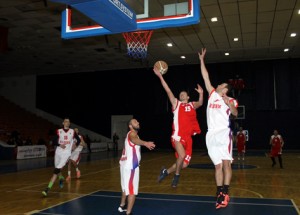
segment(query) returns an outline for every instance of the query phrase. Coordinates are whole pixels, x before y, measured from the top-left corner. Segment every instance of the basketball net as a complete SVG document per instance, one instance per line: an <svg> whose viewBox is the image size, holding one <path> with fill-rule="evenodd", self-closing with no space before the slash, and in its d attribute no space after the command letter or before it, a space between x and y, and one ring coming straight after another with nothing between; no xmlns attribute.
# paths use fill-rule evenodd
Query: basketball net
<svg viewBox="0 0 300 215"><path fill-rule="evenodd" d="M127 32L122 33L124 38L125 38L127 45L127 53L131 58L138 59L145 59L147 56L147 51L148 45L150 41L153 31L154 30L147 30L143 31Z"/></svg>

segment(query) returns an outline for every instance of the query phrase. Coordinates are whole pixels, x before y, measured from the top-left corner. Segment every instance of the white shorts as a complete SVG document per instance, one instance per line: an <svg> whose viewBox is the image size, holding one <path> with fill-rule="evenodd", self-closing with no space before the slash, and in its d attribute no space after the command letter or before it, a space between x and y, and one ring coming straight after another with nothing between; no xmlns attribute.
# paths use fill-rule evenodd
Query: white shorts
<svg viewBox="0 0 300 215"><path fill-rule="evenodd" d="M77 166L78 165L81 157L81 151L77 151L75 150L71 153L70 160L71 160L75 162L76 162Z"/></svg>
<svg viewBox="0 0 300 215"><path fill-rule="evenodd" d="M232 157L232 135L231 130L228 128L220 130L214 131L208 131L206 135L206 144L208 151L208 153L211 159L215 166L216 165L222 163L222 160L230 160L232 163L233 158Z"/></svg>
<svg viewBox="0 0 300 215"><path fill-rule="evenodd" d="M70 150L62 149L61 147L57 147L55 153L54 161L55 167L56 168L60 169L64 167L68 161L71 155L71 154Z"/></svg>
<svg viewBox="0 0 300 215"><path fill-rule="evenodd" d="M134 169L130 169L124 168L121 164L120 168L121 180L121 184L122 192L125 192L126 196L129 195L138 195L139 181L139 167L138 167Z"/></svg>

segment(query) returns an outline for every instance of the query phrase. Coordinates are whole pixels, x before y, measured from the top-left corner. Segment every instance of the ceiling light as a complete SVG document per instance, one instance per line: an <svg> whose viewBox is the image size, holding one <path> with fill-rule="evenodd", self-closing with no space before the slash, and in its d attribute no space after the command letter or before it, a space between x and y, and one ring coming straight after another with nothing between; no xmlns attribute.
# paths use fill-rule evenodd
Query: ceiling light
<svg viewBox="0 0 300 215"><path fill-rule="evenodd" d="M182 59L183 59L187 58L184 56L179 57Z"/></svg>
<svg viewBox="0 0 300 215"><path fill-rule="evenodd" d="M235 41L236 41L240 40L237 38L232 39Z"/></svg>
<svg viewBox="0 0 300 215"><path fill-rule="evenodd" d="M288 52L289 50L289 48L285 48L284 51L284 52Z"/></svg>
<svg viewBox="0 0 300 215"><path fill-rule="evenodd" d="M172 47L174 45L171 43L167 43L168 48L169 47Z"/></svg>
<svg viewBox="0 0 300 215"><path fill-rule="evenodd" d="M292 33L291 32L290 37L294 37L298 34L295 33Z"/></svg>
<svg viewBox="0 0 300 215"><path fill-rule="evenodd" d="M227 52L224 54L227 56L230 54Z"/></svg>
<svg viewBox="0 0 300 215"><path fill-rule="evenodd" d="M212 19L211 17L211 22L217 22L218 21L217 17L213 17Z"/></svg>
<svg viewBox="0 0 300 215"><path fill-rule="evenodd" d="M298 11L298 14L300 14L300 8Z"/></svg>

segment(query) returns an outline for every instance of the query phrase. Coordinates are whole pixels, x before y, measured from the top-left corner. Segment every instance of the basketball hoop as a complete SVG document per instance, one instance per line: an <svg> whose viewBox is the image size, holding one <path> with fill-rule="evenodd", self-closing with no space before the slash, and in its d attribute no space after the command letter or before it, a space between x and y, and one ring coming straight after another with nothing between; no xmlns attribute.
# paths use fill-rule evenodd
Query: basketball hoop
<svg viewBox="0 0 300 215"><path fill-rule="evenodd" d="M124 38L125 38L127 45L127 53L131 58L140 59L145 59L147 56L147 51L148 45L150 41L153 31L154 30L147 30L143 31L127 32L122 33Z"/></svg>

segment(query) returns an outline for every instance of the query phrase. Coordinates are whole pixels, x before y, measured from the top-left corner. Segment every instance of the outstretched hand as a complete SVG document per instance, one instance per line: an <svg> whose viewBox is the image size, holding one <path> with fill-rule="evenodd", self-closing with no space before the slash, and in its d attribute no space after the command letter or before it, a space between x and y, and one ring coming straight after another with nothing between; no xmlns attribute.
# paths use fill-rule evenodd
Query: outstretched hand
<svg viewBox="0 0 300 215"><path fill-rule="evenodd" d="M203 88L198 84L197 83L197 88L194 89L200 94L203 94Z"/></svg>
<svg viewBox="0 0 300 215"><path fill-rule="evenodd" d="M161 71L160 73L159 67L158 69L155 65L153 68L154 73L158 76L160 76L158 77L162 76Z"/></svg>
<svg viewBox="0 0 300 215"><path fill-rule="evenodd" d="M206 52L206 48L202 48L201 50L201 54L199 51L198 54L199 58L202 62L204 60Z"/></svg>
<svg viewBox="0 0 300 215"><path fill-rule="evenodd" d="M155 146L154 142L145 142L144 146L148 148L149 150L153 150L155 147Z"/></svg>

